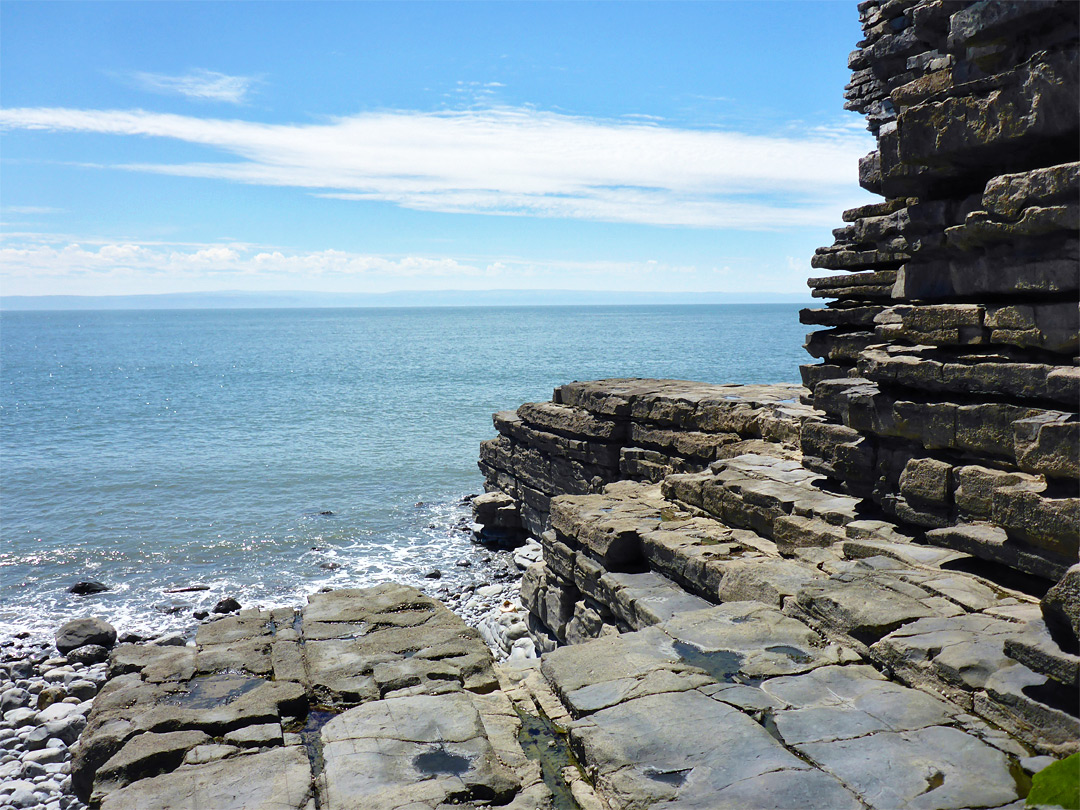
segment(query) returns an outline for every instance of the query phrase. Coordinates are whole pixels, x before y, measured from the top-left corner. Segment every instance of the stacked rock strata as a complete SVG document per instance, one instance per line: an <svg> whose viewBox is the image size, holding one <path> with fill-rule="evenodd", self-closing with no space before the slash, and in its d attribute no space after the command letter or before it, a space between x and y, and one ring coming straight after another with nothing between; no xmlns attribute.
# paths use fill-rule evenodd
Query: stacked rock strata
<svg viewBox="0 0 1080 810"><path fill-rule="evenodd" d="M815 296L832 299L826 308L803 310L802 322L832 327L808 336L807 349L824 362L802 367L812 403L829 417L802 435L804 462L854 494L870 497L891 517L930 531L931 540L1044 579L1057 580L1077 558L1080 369L1078 354L1078 244L1080 189L1077 35L1079 6L1073 2L871 2L860 5L866 38L849 62L855 71L847 106L867 113L880 147L862 163L861 183L888 200L846 212L834 246L818 250L812 265L845 274L809 280Z"/></svg>
<svg viewBox="0 0 1080 810"><path fill-rule="evenodd" d="M543 561L527 570L521 593L541 647L583 643L583 659L606 654L634 671L640 650L629 639L697 612L730 608L765 639L764 619L745 606L762 605L814 634L803 643L772 645L798 656L832 643L833 667L869 690L865 670L947 700L961 729L976 716L996 731L977 735L1018 763L1026 747L1060 756L1077 748L1080 609L1078 462L1078 220L1080 119L1077 63L1078 3L890 0L860 4L866 38L852 57L848 107L865 113L880 147L859 165L862 185L887 199L846 213L834 246L817 251L813 266L841 273L809 282L825 306L802 311L802 322L827 328L809 335L806 349L822 362L802 367L805 387L762 402L762 389L643 380L578 383L557 390L552 403L495 416L500 436L481 450L488 490L503 492L505 513L519 508L523 526L543 543ZM763 676L738 669L718 679L772 692ZM716 654L741 650L736 632L717 629ZM841 771L796 742L799 754L852 786ZM717 409L754 416L737 426L718 427ZM686 649L679 661L707 669L710 660ZM640 679L599 693L642 690ZM782 434L760 429L764 422L786 426ZM785 745L800 738L772 728ZM976 803L961 791L954 806Z"/></svg>
<svg viewBox="0 0 1080 810"><path fill-rule="evenodd" d="M797 451L801 421L813 415L812 409L798 402L802 389L794 385L718 386L681 381L616 379L563 385L556 389L551 402L522 404L517 410L495 413L494 423L500 437L481 443L480 467L488 490L508 494L514 501L497 503L481 495L475 511L477 520L502 532L519 525L537 538L549 527L550 499L556 495L597 493L607 484L619 480L659 481L669 473L701 469L714 460L747 452L765 440Z"/></svg>
<svg viewBox="0 0 1080 810"><path fill-rule="evenodd" d="M831 327L808 335L807 349L824 362L802 367L810 401L828 417L802 432L803 464L848 493L870 499L890 518L922 533L930 544L963 552L977 558L968 567L1014 583L1025 574L1032 593L1078 572L1080 391L1078 360L1078 232L1080 228L1080 73L1077 2L866 2L859 6L866 37L848 61L854 72L846 107L866 113L879 147L860 164L860 183L887 201L846 212L834 246L818 250L812 265L844 273L809 281L816 297L832 299L826 308L803 310L802 322ZM1012 642L1005 651L1053 678L1075 696L1075 667L1050 663L1077 650L1076 620L1067 621L1046 603L1053 653L1025 654Z"/></svg>
<svg viewBox="0 0 1080 810"><path fill-rule="evenodd" d="M625 481L608 484L600 494L555 496L551 501L548 530L540 534L544 559L527 570L520 590L534 636L542 649L640 630L719 603L757 602L778 610L840 646L852 660L869 661L908 684L948 696L954 705L996 722L1041 751L1063 752L1075 747L1080 727L1070 691L1080 672L1080 658L1060 646L1043 617L1051 617L1055 631L1073 632L1078 605L1076 577L1067 575L1039 605L1044 586L1034 577L1001 576L969 552L935 546L919 527L888 519L872 500L838 491L827 477L806 467L784 444L756 440L755 451L715 461L700 472L670 474L660 483ZM689 424L695 411L709 412L717 396L700 385L683 389L696 394L674 406L670 382L637 382L634 396L617 380L604 399L602 382L593 384L592 408L631 407L639 411L680 410ZM812 412L801 421L803 432L822 423Z"/></svg>

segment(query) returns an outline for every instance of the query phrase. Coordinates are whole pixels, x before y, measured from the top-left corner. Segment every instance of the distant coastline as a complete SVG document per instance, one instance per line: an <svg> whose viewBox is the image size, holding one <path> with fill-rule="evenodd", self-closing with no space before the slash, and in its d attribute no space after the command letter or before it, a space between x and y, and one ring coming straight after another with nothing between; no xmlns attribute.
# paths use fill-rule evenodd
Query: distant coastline
<svg viewBox="0 0 1080 810"><path fill-rule="evenodd" d="M383 293L350 293L287 291L252 292L230 291L127 295L84 296L80 295L0 296L0 311L126 310L205 309L451 307L534 306L583 306L761 304L809 304L813 300L807 293L640 292L626 291L524 290L444 290L440 291L399 291Z"/></svg>

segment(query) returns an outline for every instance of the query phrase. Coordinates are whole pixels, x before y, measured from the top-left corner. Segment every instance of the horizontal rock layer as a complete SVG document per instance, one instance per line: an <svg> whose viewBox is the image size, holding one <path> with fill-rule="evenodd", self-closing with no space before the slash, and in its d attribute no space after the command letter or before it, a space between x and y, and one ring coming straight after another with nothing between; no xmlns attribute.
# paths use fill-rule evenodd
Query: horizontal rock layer
<svg viewBox="0 0 1080 810"><path fill-rule="evenodd" d="M524 529L542 541L543 559L527 571L522 590L548 675L575 717L570 738L606 795L639 797L616 806L737 806L748 801L735 784L764 788L763 806L989 806L1010 801L1008 785L992 797L956 775L967 767L1003 774L1002 765L920 765L921 754L945 764L944 748L977 750L954 735L973 733L1004 757L1024 756L1015 740L1056 755L1075 750L1080 732L1077 705L1080 394L1080 274L1080 130L1077 4L1063 0L1004 2L953 0L866 0L858 5L865 37L849 60L848 108L865 114L879 147L860 163L860 183L886 199L845 212L833 245L816 251L809 287L822 304L801 311L801 322L821 328L807 336L806 350L821 362L803 366L802 407L763 399L763 389L638 380L577 383L556 390L553 402L495 416L500 438L484 445L481 464L489 489L510 497ZM664 705L711 717L717 711L696 696L704 687L677 669L691 660L751 706L782 746L840 782L817 781L790 760L768 758L751 730L737 742L773 776L747 772L731 782L730 763L704 754L693 770L678 767L629 732L631 718L656 717L649 731L674 751L710 752L708 732L672 734ZM914 728L875 721L834 735L822 728L842 715L812 700L787 717L814 717L804 728L778 716L766 678L811 677L755 667L763 659L777 665L794 663L838 679L884 678L885 690L918 689L946 701L947 713ZM691 649L668 627L698 615L724 642ZM872 763L896 759L927 774L927 782L891 783ZM598 676L591 684L552 663L564 659Z"/></svg>
<svg viewBox="0 0 1080 810"><path fill-rule="evenodd" d="M500 436L481 445L480 467L488 490L499 490L513 497L519 506L521 524L536 537L548 528L551 497L562 494L600 493L606 484L619 480L659 481L669 473L700 469L712 461L751 450L763 441L780 443L792 450L797 448L800 424L808 418L821 418L799 400L807 391L796 385L720 386L669 380L616 379L559 386L550 403L528 403L513 411L494 414L494 425ZM483 520L486 525L499 529L497 521Z"/></svg>
<svg viewBox="0 0 1080 810"><path fill-rule="evenodd" d="M786 617L803 632L803 645L765 642L780 635L769 625L755 629L761 645L805 649L811 642L830 665L871 664L908 686L946 697L955 709L1002 727L1025 744L1051 753L1071 750L1080 731L1075 703L1068 691L1078 658L1049 635L1039 598L1066 567L1047 569L1048 548L1068 535L1068 522L1032 512L1061 499L1046 498L1045 476L972 465L957 468L928 459L909 459L902 469L904 495L940 522L904 521L870 498L839 489L822 460L803 458L790 445L758 439L741 454L715 460L697 471L668 473L660 482L624 480L606 485L599 493L554 496L540 538L544 558L526 571L521 591L539 647L547 650L643 630L716 605L753 602ZM859 432L829 422L827 410L801 413L799 445L826 448L832 465L862 463ZM693 411L686 405L682 417L667 416L669 432L698 433ZM932 510L957 488L960 516L977 520L952 525L958 514ZM588 406L600 412L603 385L623 386L618 382L594 382ZM634 406L639 414L660 413L649 400L658 393L644 393ZM988 542L1001 550L995 562L985 560ZM1010 541L1012 531L1027 538L1026 546ZM484 497L514 503L507 492Z"/></svg>
<svg viewBox="0 0 1080 810"><path fill-rule="evenodd" d="M847 211L832 246L819 249L811 264L844 273L808 281L816 296L829 300L825 308L803 310L802 322L829 328L809 334L806 349L822 363L802 367L811 402L826 414L822 423L803 433L804 462L849 493L871 498L891 519L938 532L934 540L1043 578L1057 580L1077 559L1080 373L1078 356L1078 234L1080 230L1080 112L1075 102L1080 85L1077 57L1079 6L1070 2L951 2L947 0L868 0L859 6L865 37L848 62L853 69L847 107L864 113L880 147L862 163L861 183L888 200Z"/></svg>

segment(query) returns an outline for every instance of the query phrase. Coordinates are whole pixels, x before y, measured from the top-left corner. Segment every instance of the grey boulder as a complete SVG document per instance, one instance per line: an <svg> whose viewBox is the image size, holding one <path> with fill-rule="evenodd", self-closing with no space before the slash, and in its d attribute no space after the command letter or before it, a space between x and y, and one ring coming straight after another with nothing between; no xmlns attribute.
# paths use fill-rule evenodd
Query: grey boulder
<svg viewBox="0 0 1080 810"><path fill-rule="evenodd" d="M55 638L56 648L65 655L78 648L88 645L98 645L105 648L110 648L115 644L117 635L114 627L103 619L96 617L87 617L70 621L63 625L57 632Z"/></svg>

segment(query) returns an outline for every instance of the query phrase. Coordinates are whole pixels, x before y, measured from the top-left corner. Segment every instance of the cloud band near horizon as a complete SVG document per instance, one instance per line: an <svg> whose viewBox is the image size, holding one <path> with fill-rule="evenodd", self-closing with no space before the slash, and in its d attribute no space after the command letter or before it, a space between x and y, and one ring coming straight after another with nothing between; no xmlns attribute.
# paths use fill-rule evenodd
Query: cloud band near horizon
<svg viewBox="0 0 1080 810"><path fill-rule="evenodd" d="M838 210L858 197L857 160L873 146L868 134L849 128L808 130L803 137L686 129L633 122L596 120L518 107L448 112L389 111L365 113L312 124L273 124L127 110L82 110L66 108L17 108L0 111L0 129L164 138L205 146L232 158L221 162L115 164L104 168L298 188L322 197L386 202L410 209L451 213L549 217L666 226L757 230L834 225Z"/></svg>

